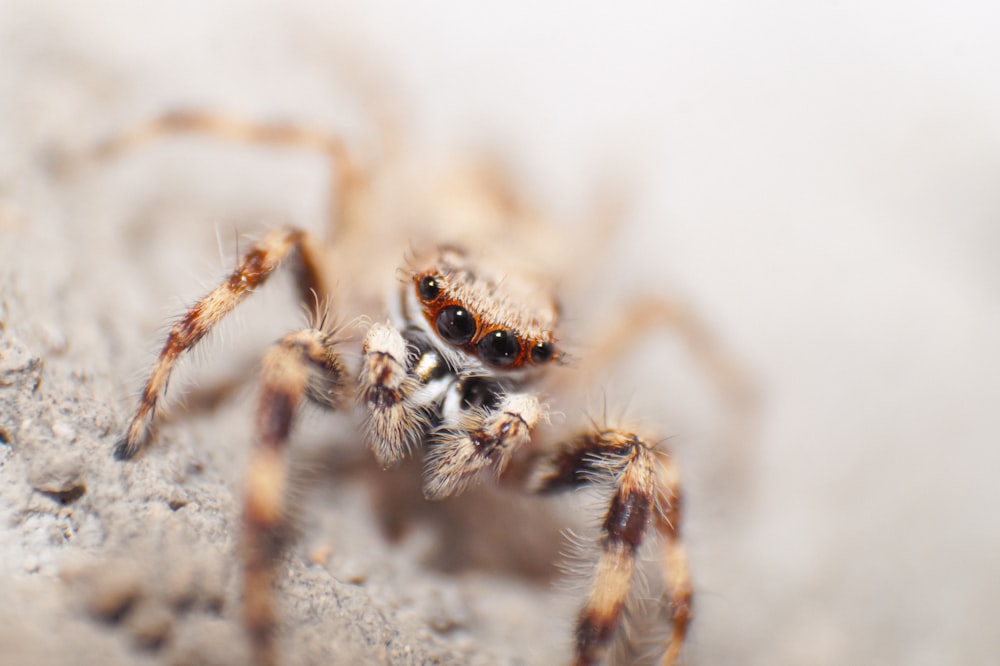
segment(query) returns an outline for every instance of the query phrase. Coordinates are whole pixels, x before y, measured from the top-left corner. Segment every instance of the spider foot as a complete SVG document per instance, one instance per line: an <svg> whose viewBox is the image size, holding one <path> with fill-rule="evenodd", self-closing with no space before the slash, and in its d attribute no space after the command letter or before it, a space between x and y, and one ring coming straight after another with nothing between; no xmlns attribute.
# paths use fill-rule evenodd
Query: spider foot
<svg viewBox="0 0 1000 666"><path fill-rule="evenodd" d="M534 396L516 394L505 397L495 412L478 411L470 413L463 421L461 429L439 431L427 458L424 494L429 499L439 499L462 492L484 469L491 468L499 475L506 467L513 452L530 439L531 432L543 415L542 407Z"/></svg>

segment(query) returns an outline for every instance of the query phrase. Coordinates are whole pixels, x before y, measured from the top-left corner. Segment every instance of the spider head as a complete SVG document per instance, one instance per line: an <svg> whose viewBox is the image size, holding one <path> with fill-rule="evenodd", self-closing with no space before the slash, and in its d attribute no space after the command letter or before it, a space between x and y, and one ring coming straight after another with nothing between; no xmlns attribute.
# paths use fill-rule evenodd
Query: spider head
<svg viewBox="0 0 1000 666"><path fill-rule="evenodd" d="M545 365L559 357L553 341L553 332L558 316L558 308L553 298L543 286L522 276L500 273L473 261L463 251L445 246L412 275L414 293L427 327L445 345L478 359L486 366L495 370L516 370Z"/></svg>

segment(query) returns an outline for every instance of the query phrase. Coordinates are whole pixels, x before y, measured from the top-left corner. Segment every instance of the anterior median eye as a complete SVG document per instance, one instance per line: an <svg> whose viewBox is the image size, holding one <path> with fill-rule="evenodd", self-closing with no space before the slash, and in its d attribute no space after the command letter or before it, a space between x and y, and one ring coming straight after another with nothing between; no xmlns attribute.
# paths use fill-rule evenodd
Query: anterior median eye
<svg viewBox="0 0 1000 666"><path fill-rule="evenodd" d="M477 345L480 357L487 363L498 367L505 367L510 365L518 359L520 352L520 343L516 335L506 331L501 330L488 333Z"/></svg>
<svg viewBox="0 0 1000 666"><path fill-rule="evenodd" d="M462 307L456 305L443 308L436 317L436 328L439 335L447 342L454 345L462 345L467 343L474 337L476 330L476 321L472 314Z"/></svg>

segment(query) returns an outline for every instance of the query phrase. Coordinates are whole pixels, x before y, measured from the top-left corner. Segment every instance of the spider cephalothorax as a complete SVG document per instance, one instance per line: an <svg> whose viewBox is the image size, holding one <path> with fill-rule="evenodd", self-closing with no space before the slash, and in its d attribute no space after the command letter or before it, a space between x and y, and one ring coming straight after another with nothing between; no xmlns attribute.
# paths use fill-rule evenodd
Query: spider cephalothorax
<svg viewBox="0 0 1000 666"><path fill-rule="evenodd" d="M516 370L530 366L542 366L556 357L552 333L557 322L558 308L548 290L518 276L496 275L472 264L465 253L455 248L442 248L428 265L414 275L412 297L409 292L403 297L404 317L418 307L424 319L422 328L437 335L443 342L477 359L491 369Z"/></svg>

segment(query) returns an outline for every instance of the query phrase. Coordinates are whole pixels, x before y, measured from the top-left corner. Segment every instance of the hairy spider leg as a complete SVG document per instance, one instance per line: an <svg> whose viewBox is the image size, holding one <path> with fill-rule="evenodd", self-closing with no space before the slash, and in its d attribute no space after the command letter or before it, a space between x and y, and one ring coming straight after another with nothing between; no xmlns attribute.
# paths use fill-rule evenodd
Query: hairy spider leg
<svg viewBox="0 0 1000 666"><path fill-rule="evenodd" d="M341 138L324 130L297 124L273 122L254 122L223 113L193 110L178 110L170 112L105 139L90 151L88 158L102 160L111 159L167 136L182 134L196 134L254 145L270 145L315 152L325 157L330 163L330 184L328 188L328 206L329 234L331 239L353 236L361 232L367 213L366 203L368 179L368 171L359 165Z"/></svg>
<svg viewBox="0 0 1000 666"><path fill-rule="evenodd" d="M534 490L544 494L561 491L592 483L611 482L612 489L608 508L601 525L600 556L590 590L576 624L574 666L592 666L603 659L618 630L635 574L637 552L651 527L665 537L667 550L665 576L674 609L670 642L662 661L663 666L673 666L683 643L691 616L691 583L683 550L679 543L680 493L675 467L666 454L635 434L619 429L595 429L558 444L552 454L539 458ZM658 470L665 463L666 471Z"/></svg>
<svg viewBox="0 0 1000 666"><path fill-rule="evenodd" d="M150 439L151 428L159 398L165 389L172 369L178 357L196 344L217 324L258 287L262 285L286 257L294 256L299 297L304 303L325 302L328 294L327 283L319 258L319 245L307 232L293 228L285 228L270 231L250 247L239 260L236 268L223 282L195 304L172 328L142 391L138 406L125 435L116 445L115 458L130 459L143 449Z"/></svg>
<svg viewBox="0 0 1000 666"><path fill-rule="evenodd" d="M333 332L311 328L287 335L268 351L262 362L260 396L256 422L257 436L251 454L244 488L243 579L243 621L252 645L254 661L257 666L273 666L278 663L275 639L277 620L274 606L276 570L282 548L287 539L286 492L288 469L285 453L297 409L303 398L330 410L342 405L348 384L346 370L334 349L335 341Z"/></svg>
<svg viewBox="0 0 1000 666"><path fill-rule="evenodd" d="M692 618L692 603L693 593L686 553L680 534L683 502L679 470L673 457L664 452L657 457L656 473L657 481L656 509L653 519L653 525L662 536L663 557L659 559L668 593L668 615L671 626L670 642L661 662L661 666L672 666L676 663Z"/></svg>

